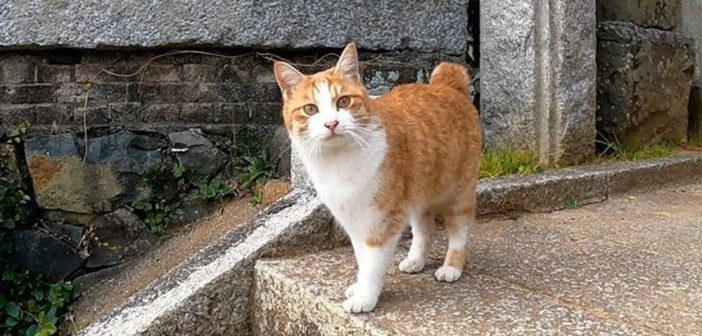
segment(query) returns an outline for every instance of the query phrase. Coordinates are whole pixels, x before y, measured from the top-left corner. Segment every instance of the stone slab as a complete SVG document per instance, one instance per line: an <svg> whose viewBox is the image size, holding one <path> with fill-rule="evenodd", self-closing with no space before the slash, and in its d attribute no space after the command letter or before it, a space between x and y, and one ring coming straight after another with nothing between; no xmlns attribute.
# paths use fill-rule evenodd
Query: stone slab
<svg viewBox="0 0 702 336"><path fill-rule="evenodd" d="M280 48L341 48L354 38L361 49L378 50L411 50L462 55L466 52L468 19L467 0L373 1L338 1L328 0L311 2L302 0L226 1L145 2L137 0L121 1L75 0L55 2L36 0L12 0L0 2L0 49L63 47L74 48L145 48L175 46L202 46Z"/></svg>
<svg viewBox="0 0 702 336"><path fill-rule="evenodd" d="M631 22L642 27L654 28L668 30L675 28L681 21L680 15L681 3L686 0L597 0L597 16L598 22L605 21L622 21Z"/></svg>
<svg viewBox="0 0 702 336"><path fill-rule="evenodd" d="M253 322L254 335L420 335L555 335L656 335L641 328L634 328L615 321L598 319L595 314L582 311L492 277L474 273L469 274L452 284L438 283L430 272L413 275L401 274L393 267L376 310L371 314L353 315L345 313L341 307L344 289L354 280L355 262L350 250L346 249L291 259L261 261L256 265ZM435 270L441 263L433 262L428 266ZM400 261L399 254L396 263Z"/></svg>
<svg viewBox="0 0 702 336"><path fill-rule="evenodd" d="M598 24L597 69L598 80L597 89L598 108L597 113L597 128L605 137L626 147L639 148L665 140L684 142L687 134L688 114L687 110L694 65L694 58L692 50L692 40L676 33L638 27L630 23L620 22L606 22Z"/></svg>
<svg viewBox="0 0 702 336"><path fill-rule="evenodd" d="M620 197L598 204L547 214L531 214L512 220L495 219L479 221L472 233L473 241L465 277L453 284L438 283L431 274L442 263L446 243L444 238L434 249L426 270L417 275L401 274L395 268L406 252L408 243L403 241L376 311L370 314L352 315L344 313L341 307L344 288L353 281L355 265L351 250L345 249L292 258L261 261L256 266L254 321L254 335L455 335L565 334L570 335L697 335L702 328L702 255L697 247L702 241L702 209L694 205L702 201L702 182L696 182L686 185L669 187L654 192Z"/></svg>
<svg viewBox="0 0 702 336"><path fill-rule="evenodd" d="M480 112L484 127L484 136L487 147L497 149L516 148L537 153L542 163L549 164L560 162L583 162L594 155L595 126L595 30L596 24L594 0L582 1L530 1L481 1L481 31Z"/></svg>
<svg viewBox="0 0 702 336"><path fill-rule="evenodd" d="M697 250L702 238L702 224L699 207L668 217L662 213L671 213L694 197L681 202L679 193L669 192L665 198L642 196L625 205L625 201L607 202L580 210L565 211L546 215L525 216L514 221L482 223L475 231L475 248L469 262L470 273L485 274L579 307L584 307L603 316L668 335L697 335L702 326L702 265L697 252L685 252L685 248ZM665 243L666 238L675 239Z"/></svg>
<svg viewBox="0 0 702 336"><path fill-rule="evenodd" d="M702 175L702 155L691 155L671 158L590 166L583 166L559 170L553 170L538 174L523 176L511 176L489 180L481 180L478 184L478 215L486 215L509 212L540 212L557 210L565 208L571 203L586 204L602 201L614 195L630 192L658 188L670 183L697 178Z"/></svg>

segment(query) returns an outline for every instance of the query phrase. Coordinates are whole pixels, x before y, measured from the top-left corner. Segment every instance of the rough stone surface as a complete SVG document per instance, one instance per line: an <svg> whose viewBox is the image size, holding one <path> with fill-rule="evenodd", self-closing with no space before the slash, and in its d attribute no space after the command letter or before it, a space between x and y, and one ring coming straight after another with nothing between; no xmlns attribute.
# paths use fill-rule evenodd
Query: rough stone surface
<svg viewBox="0 0 702 336"><path fill-rule="evenodd" d="M12 256L13 263L23 270L35 275L40 275L45 281L54 282L64 280L68 276L79 268L83 261L74 248L51 234L35 230L25 230L15 234L14 241L15 249Z"/></svg>
<svg viewBox="0 0 702 336"><path fill-rule="evenodd" d="M240 335L249 333L248 315L250 302L248 296L253 280L252 268L255 260L261 256L277 256L294 251L311 251L326 246L334 246L335 232L332 228L330 215L313 194L305 191L296 191L278 201L249 223L238 227L173 270L165 277L136 294L118 310L87 327L80 335L120 336L137 335Z"/></svg>
<svg viewBox="0 0 702 336"><path fill-rule="evenodd" d="M680 22L676 30L682 34L695 40L695 48L694 48L696 57L695 66L695 73L694 77L697 82L702 82L702 2L695 0L680 0L679 12Z"/></svg>
<svg viewBox="0 0 702 336"><path fill-rule="evenodd" d="M0 11L0 47L8 48L37 47L102 48L111 47L155 47L189 45L237 47L290 48L340 48L354 38L363 49L386 50L411 49L421 51L439 51L462 56L466 52L468 19L467 1L431 0L387 2L341 2L328 0L311 3L302 0L288 1L270 0L262 1L171 3L156 3L137 1L73 1L54 3L33 0L3 2ZM357 10L362 5L365 10Z"/></svg>
<svg viewBox="0 0 702 336"><path fill-rule="evenodd" d="M639 26L650 28L656 28L668 30L675 28L680 22L680 13L681 3L686 0L597 0L597 17L598 21L620 21L631 22Z"/></svg>
<svg viewBox="0 0 702 336"><path fill-rule="evenodd" d="M86 263L86 267L91 268L110 266L123 262L134 256L147 250L156 242L157 237L149 232L144 222L139 219L135 214L123 208L120 208L111 213L97 217L93 223L93 235L91 243L91 253Z"/></svg>
<svg viewBox="0 0 702 336"><path fill-rule="evenodd" d="M595 123L595 18L594 1L552 1L548 2L502 1L482 1L481 6L481 27L480 112L484 127L485 141L488 148L517 148L536 152L543 163L584 161L594 155Z"/></svg>
<svg viewBox="0 0 702 336"><path fill-rule="evenodd" d="M314 187L305 168L299 153L294 146L291 146L291 180L294 188L307 189L312 190Z"/></svg>
<svg viewBox="0 0 702 336"><path fill-rule="evenodd" d="M485 215L512 212L536 212L562 209L575 202L579 204L587 204L603 200L614 195L640 190L647 190L660 187L670 183L697 177L702 170L702 156L694 155L673 158L592 166L586 166L550 171L544 173L524 176L514 176L488 180L481 180L478 185L478 215Z"/></svg>
<svg viewBox="0 0 702 336"><path fill-rule="evenodd" d="M397 264L406 254L408 242L402 243L376 310L370 314L352 315L344 313L341 307L344 289L354 280L355 264L351 248L284 259L260 261L256 264L253 321L254 335L599 335L696 335L702 327L702 255L697 247L702 241L702 210L695 205L702 202L702 185L698 182L649 193L612 199L602 203L548 214L531 214L512 220L495 219L479 221L473 231L468 266L462 278L454 284L439 283L433 278L433 271L442 264L446 243L444 239L433 249L427 268L419 274L410 275L397 272Z"/></svg>
<svg viewBox="0 0 702 336"><path fill-rule="evenodd" d="M622 145L638 148L664 140L685 141L687 131L688 115L687 110L691 84L693 67L692 40L675 33L640 28L630 23L607 22L599 24L598 33L598 91L597 129L607 137L616 138Z"/></svg>
<svg viewBox="0 0 702 336"><path fill-rule="evenodd" d="M162 153L158 150L144 150L140 148L142 141L134 141L141 137L126 131L89 140L87 158L85 162L79 152L84 151L81 141L73 134L69 133L53 136L42 136L27 140L25 144L25 153L38 205L45 210L59 210L78 213L90 213L111 211L128 201L136 197L142 183L141 175L152 166L160 164L162 160Z"/></svg>
<svg viewBox="0 0 702 336"><path fill-rule="evenodd" d="M696 138L702 138L702 83L698 83L693 85L691 89L690 100L688 109L689 111L689 122L688 126L689 132L691 137Z"/></svg>
<svg viewBox="0 0 702 336"><path fill-rule="evenodd" d="M185 174L191 182L197 185L205 184L223 167L226 162L226 155L220 150L198 130L190 130L188 131L176 132L168 135L171 143L171 151L174 152L178 161L185 169Z"/></svg>

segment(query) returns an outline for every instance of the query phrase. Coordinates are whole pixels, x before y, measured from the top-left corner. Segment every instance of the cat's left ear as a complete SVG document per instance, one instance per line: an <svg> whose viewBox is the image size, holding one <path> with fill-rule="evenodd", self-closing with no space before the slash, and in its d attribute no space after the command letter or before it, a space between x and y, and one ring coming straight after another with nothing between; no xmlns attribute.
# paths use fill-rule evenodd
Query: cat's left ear
<svg viewBox="0 0 702 336"><path fill-rule="evenodd" d="M346 46L339 59L336 65L335 70L337 73L347 78L360 82L360 77L358 59L358 54L355 42L352 42Z"/></svg>

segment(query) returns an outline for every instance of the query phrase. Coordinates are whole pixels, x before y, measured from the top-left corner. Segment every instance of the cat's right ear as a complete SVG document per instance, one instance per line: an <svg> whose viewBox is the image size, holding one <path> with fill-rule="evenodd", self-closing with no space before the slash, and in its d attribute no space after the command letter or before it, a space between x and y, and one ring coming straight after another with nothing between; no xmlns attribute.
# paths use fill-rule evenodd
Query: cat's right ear
<svg viewBox="0 0 702 336"><path fill-rule="evenodd" d="M287 98L293 88L297 85L303 80L305 76L292 66L289 64L284 62L276 61L274 64L274 72L276 80L283 94L283 96Z"/></svg>

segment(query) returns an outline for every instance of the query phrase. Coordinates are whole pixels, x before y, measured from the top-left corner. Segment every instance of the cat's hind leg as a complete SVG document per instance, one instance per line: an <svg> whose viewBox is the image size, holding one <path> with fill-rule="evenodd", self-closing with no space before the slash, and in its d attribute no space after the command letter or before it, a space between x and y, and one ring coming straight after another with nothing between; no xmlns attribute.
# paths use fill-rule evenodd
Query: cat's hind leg
<svg viewBox="0 0 702 336"><path fill-rule="evenodd" d="M462 198L462 200L467 200L467 202L456 202L449 206L444 214L444 220L446 231L448 238L448 250L443 265L435 273L435 277L440 281L449 282L453 282L459 279L463 271L466 260L466 252L470 237L471 228L475 222L475 203L473 195L472 202L470 198Z"/></svg>
<svg viewBox="0 0 702 336"><path fill-rule="evenodd" d="M409 220L412 231L412 240L410 249L407 256L399 265L399 270L406 273L417 273L422 271L427 261L432 244L435 230L434 213L430 211L416 210L409 213Z"/></svg>

